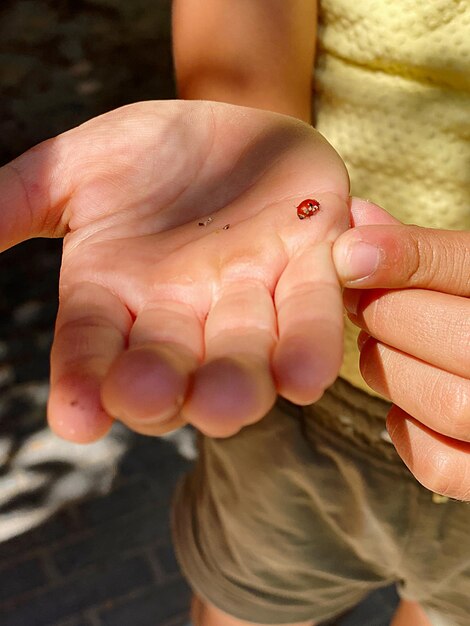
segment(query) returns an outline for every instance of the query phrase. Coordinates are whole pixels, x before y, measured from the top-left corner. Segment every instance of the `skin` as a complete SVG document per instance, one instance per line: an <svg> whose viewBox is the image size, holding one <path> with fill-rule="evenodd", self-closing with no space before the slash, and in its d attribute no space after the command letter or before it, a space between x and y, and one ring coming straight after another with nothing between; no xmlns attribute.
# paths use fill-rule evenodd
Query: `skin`
<svg viewBox="0 0 470 626"><path fill-rule="evenodd" d="M279 393L299 404L313 403L336 378L342 359L342 295L331 257L332 243L349 225L348 178L341 160L328 143L308 125L287 116L215 103L166 102L137 104L112 112L41 145L0 170L0 185L4 191L0 212L1 248L33 236L65 236L60 281L60 304L51 356L51 388L48 409L49 425L58 435L79 443L99 439L117 418L139 433L158 436L189 422L212 437L229 436L265 415ZM299 220L295 208L304 197L317 197L323 209L310 220ZM214 220L206 226L198 226L209 214Z"/></svg>
<svg viewBox="0 0 470 626"><path fill-rule="evenodd" d="M179 96L186 99L202 99L233 103L291 115L307 122L311 122L312 69L314 64L317 20L317 2L310 0L243 0L237 2L225 0L173 0L173 50L176 76Z"/></svg>
<svg viewBox="0 0 470 626"><path fill-rule="evenodd" d="M466 231L448 231L403 225L375 205L358 201L353 203L353 218L357 227L340 237L334 244L334 259L342 283L347 286L343 296L349 317L362 331L359 340L361 355L360 365L363 377L370 386L395 404L387 419L387 427L398 452L417 479L433 492L470 502L470 233ZM380 259L376 269L362 278L351 276L352 248L359 242L369 243L378 250Z"/></svg>
<svg viewBox="0 0 470 626"><path fill-rule="evenodd" d="M270 626L268 625L256 624L237 619L221 611L212 605L203 601L199 597L194 597L192 603L191 618L192 626ZM298 622L282 625L285 626L314 626L314 622L309 621L305 622Z"/></svg>

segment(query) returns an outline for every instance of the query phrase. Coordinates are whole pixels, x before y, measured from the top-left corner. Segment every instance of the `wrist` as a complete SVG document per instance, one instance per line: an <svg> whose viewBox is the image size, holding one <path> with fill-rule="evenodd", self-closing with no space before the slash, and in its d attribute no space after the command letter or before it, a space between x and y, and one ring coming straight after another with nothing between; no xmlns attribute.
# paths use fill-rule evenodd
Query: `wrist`
<svg viewBox="0 0 470 626"><path fill-rule="evenodd" d="M180 96L185 99L211 100L253 107L285 114L310 122L311 85L314 63L317 19L316 2L309 0L252 0L239 3L228 0L173 0L173 45L175 73Z"/></svg>
<svg viewBox="0 0 470 626"><path fill-rule="evenodd" d="M256 76L248 77L241 72L237 75L230 75L226 73L220 77L209 76L205 77L199 73L194 79L189 76L178 81L178 94L182 99L197 100L209 100L256 108L291 116L311 124L311 88L299 90L277 87L273 84L267 85Z"/></svg>

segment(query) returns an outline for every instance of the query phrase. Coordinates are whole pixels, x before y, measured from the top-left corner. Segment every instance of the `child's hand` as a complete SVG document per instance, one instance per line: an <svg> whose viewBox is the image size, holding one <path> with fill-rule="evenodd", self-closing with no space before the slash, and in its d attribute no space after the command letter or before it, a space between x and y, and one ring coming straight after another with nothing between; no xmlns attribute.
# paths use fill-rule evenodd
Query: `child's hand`
<svg viewBox="0 0 470 626"><path fill-rule="evenodd" d="M50 426L61 436L76 441L91 441L106 432L115 416L140 433L160 435L188 421L212 436L229 436L269 411L277 392L300 404L313 402L337 376L342 357L342 298L331 256L332 241L349 226L348 179L342 162L327 142L310 127L289 117L229 105L195 102L163 102L132 105L101 117L35 148L1 170L0 248L33 236L65 236L60 285L60 305L51 360ZM307 197L320 201L320 211L309 219L298 220L296 206Z"/></svg>
<svg viewBox="0 0 470 626"><path fill-rule="evenodd" d="M463 500L470 500L470 232L435 230L402 225L374 205L353 201L353 216L358 227L341 236L334 245L334 256L339 274L346 285L356 289L345 289L345 303L350 312L350 319L364 331L359 337L362 375L371 387L395 403L388 417L387 424L392 439L400 455L419 481L433 491ZM380 259L374 272L372 266L370 276L355 283L347 281L360 276L352 267L349 252L351 243L359 241L370 244L380 250ZM370 273L362 266L363 275Z"/></svg>

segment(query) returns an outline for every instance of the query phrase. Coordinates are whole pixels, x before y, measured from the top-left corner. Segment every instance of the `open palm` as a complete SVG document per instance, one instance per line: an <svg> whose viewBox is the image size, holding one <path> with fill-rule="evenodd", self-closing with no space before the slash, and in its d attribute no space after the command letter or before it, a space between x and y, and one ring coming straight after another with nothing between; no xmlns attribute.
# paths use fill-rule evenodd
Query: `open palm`
<svg viewBox="0 0 470 626"><path fill-rule="evenodd" d="M116 417L138 432L159 435L188 421L211 436L228 436L259 419L271 408L277 393L301 405L315 401L337 375L342 357L342 298L331 256L332 242L349 226L348 179L341 159L316 131L292 118L241 107L201 102L151 102L131 105L95 119L28 152L0 171L0 184L4 190L0 218L0 247L5 248L31 236L64 236L59 309L51 361L51 392L48 411L51 427L64 438L86 442L103 435ZM309 219L298 220L295 206L308 197L320 201L320 211Z"/></svg>

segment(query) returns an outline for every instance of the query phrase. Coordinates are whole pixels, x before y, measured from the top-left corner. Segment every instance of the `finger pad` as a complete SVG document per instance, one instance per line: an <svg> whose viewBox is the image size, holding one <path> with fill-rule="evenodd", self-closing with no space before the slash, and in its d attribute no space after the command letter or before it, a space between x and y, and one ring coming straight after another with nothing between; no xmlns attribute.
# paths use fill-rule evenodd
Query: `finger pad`
<svg viewBox="0 0 470 626"><path fill-rule="evenodd" d="M104 382L102 394L103 404L111 414L124 419L146 419L156 417L180 406L185 396L188 382L187 371L168 354L154 350L144 349L135 349L122 354L111 368Z"/></svg>
<svg viewBox="0 0 470 626"><path fill-rule="evenodd" d="M105 435L111 427L113 420L103 408L101 403L99 382L95 378L84 375L69 375L56 382L52 389L48 404L48 419L51 429L61 438L78 443L89 443L95 441Z"/></svg>
<svg viewBox="0 0 470 626"><path fill-rule="evenodd" d="M273 360L273 367L279 393L287 399L300 405L306 405L316 402L322 395L326 388L332 384L338 375L342 359L341 350L335 336L331 342L319 342L314 339L305 341L305 337L293 337L280 343L277 348Z"/></svg>
<svg viewBox="0 0 470 626"><path fill-rule="evenodd" d="M194 383L188 401L183 410L190 422L202 432L213 437L225 437L233 435L246 425L261 419L275 401L275 390L271 382L262 375L258 377L249 365L239 363L231 359L217 359L201 367L195 375Z"/></svg>

